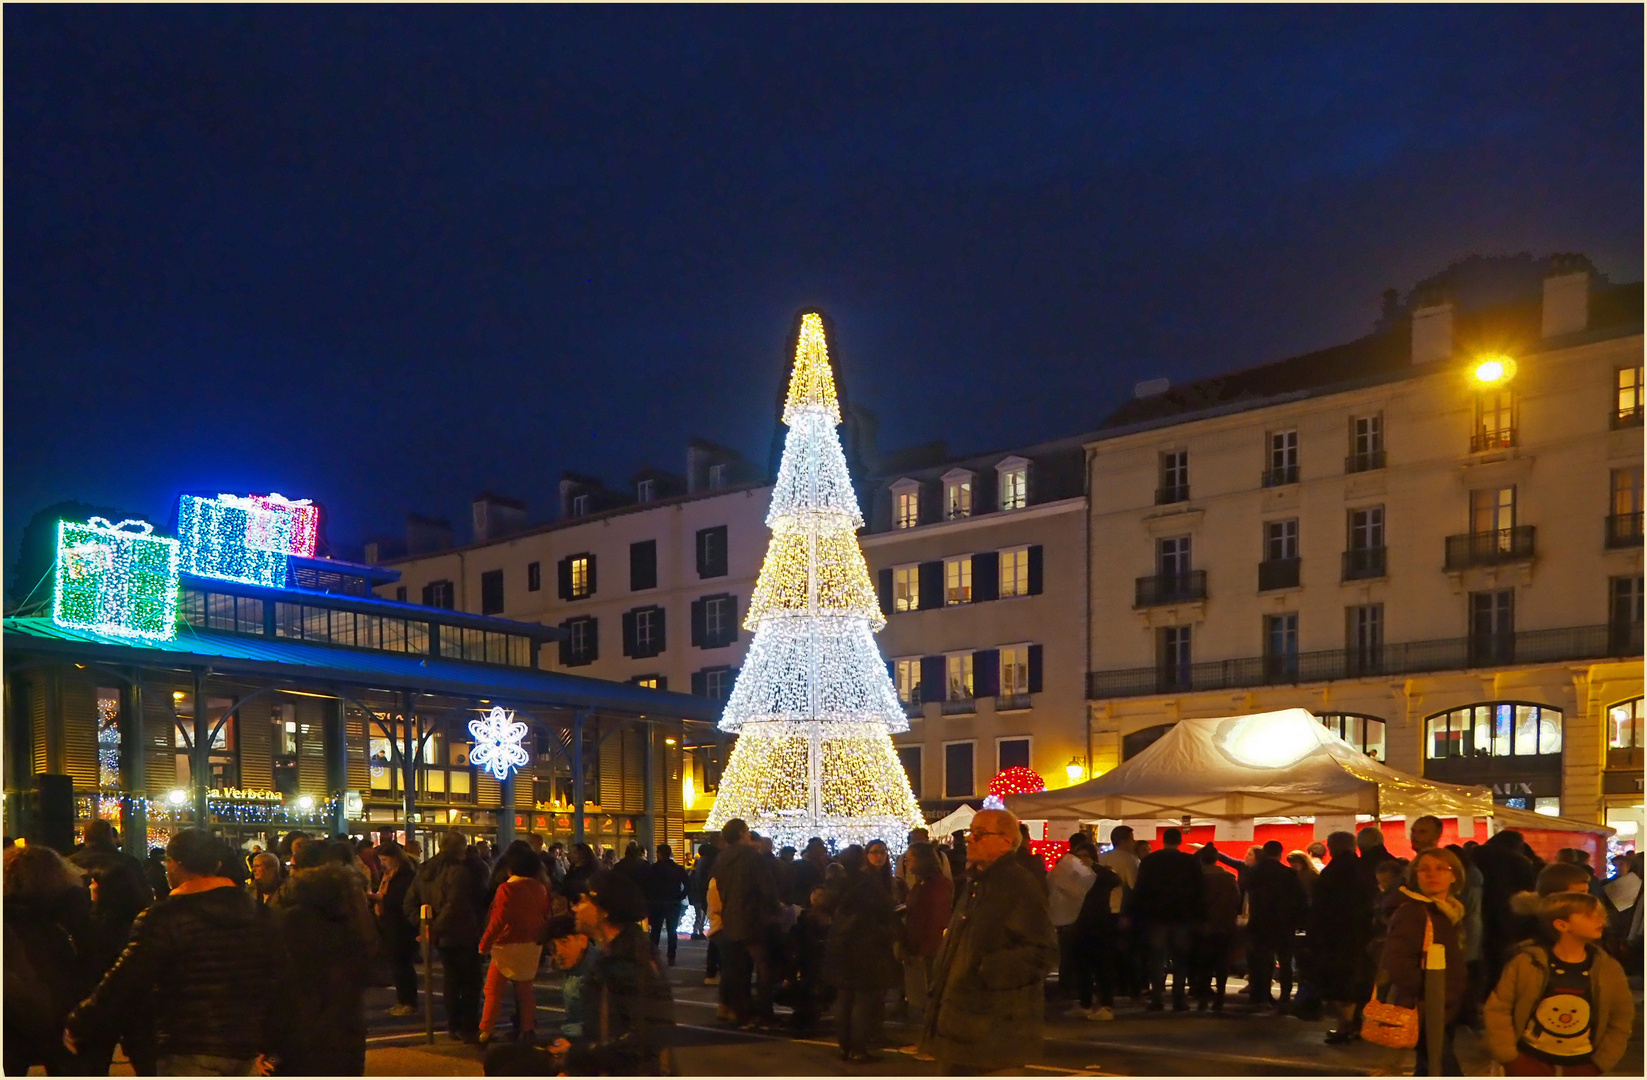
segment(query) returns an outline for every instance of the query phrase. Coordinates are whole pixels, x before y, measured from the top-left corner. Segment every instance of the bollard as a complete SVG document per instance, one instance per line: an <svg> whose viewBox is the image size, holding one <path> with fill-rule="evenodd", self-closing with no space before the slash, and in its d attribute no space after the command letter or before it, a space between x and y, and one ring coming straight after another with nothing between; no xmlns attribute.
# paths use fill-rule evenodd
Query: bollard
<svg viewBox="0 0 1647 1080"><path fill-rule="evenodd" d="M433 995L433 970L432 965L433 955L432 934L430 926L432 915L432 907L425 903L421 908L420 916L424 971L424 1005L427 1042L431 1044L435 1041L434 1030Z"/></svg>
<svg viewBox="0 0 1647 1080"><path fill-rule="evenodd" d="M1425 1038L1430 1076L1440 1076L1445 1037L1446 958L1444 944L1434 943L1428 947L1425 959L1425 986L1424 990L1425 1014L1422 1021L1425 1031Z"/></svg>

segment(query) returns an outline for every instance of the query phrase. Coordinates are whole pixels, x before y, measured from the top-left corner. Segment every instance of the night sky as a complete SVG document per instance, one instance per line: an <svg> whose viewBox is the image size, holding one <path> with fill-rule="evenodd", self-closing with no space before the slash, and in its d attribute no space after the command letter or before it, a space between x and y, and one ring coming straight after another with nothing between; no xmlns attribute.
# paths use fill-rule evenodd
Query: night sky
<svg viewBox="0 0 1647 1080"><path fill-rule="evenodd" d="M1640 7L1270 8L213 8L8 6L5 18L5 539L8 562L31 514L68 498L129 508L165 523L178 490L277 491L326 503L333 546L348 556L371 534L400 535L406 510L447 515L466 540L468 499L485 487L526 498L533 521L551 516L561 469L595 472L617 486L644 464L680 470L690 434L728 443L764 463L793 315L814 304L832 316L852 398L879 413L883 449L944 437L960 453L1088 431L1143 378L1187 379L1337 343L1369 330L1386 287L1403 289L1472 253L1584 251L1616 282L1642 277L1643 21Z"/></svg>

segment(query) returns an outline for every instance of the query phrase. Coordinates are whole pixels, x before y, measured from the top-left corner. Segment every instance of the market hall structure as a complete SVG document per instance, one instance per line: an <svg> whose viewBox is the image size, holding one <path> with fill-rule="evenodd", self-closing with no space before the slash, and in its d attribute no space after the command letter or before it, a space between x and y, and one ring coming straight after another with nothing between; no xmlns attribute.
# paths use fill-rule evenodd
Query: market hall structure
<svg viewBox="0 0 1647 1080"><path fill-rule="evenodd" d="M165 598L165 560L180 542L155 535L147 523L63 523L54 593L5 619L6 833L60 842L69 828L98 816L116 822L123 834L161 844L173 828L202 824L242 843L295 829L328 833L393 831L409 837L456 829L505 842L523 832L616 847L683 840L679 749L688 738L704 739L718 715L718 702L662 690L541 670L539 652L565 633L547 626L391 601L371 594L399 575L391 569L313 557L311 543L275 557L246 549L259 543L255 504L236 533L228 562L189 532L188 495L178 513L182 538L169 602ZM143 625L140 605L119 606L146 550L159 551L158 595L176 614ZM73 606L65 598L79 576L87 582L96 625L75 625ZM494 732L514 734L498 754Z"/></svg>

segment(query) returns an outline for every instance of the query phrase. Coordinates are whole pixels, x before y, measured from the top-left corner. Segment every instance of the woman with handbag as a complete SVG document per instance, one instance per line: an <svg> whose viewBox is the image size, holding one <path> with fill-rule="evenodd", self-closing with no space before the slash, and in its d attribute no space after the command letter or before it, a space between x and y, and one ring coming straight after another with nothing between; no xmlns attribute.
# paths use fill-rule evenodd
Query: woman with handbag
<svg viewBox="0 0 1647 1080"><path fill-rule="evenodd" d="M1445 849L1431 849L1420 853L1407 868L1407 883L1399 890L1403 899L1390 918L1380 963L1381 973L1372 999L1365 1008L1361 1038L1387 1046L1416 1048L1417 1060L1414 1075L1429 1075L1428 1041L1442 1038L1441 1075L1463 1076L1453 1045L1454 1032L1467 988L1463 926L1466 909L1457 895L1465 885L1465 872L1456 855ZM1428 1031L1424 1024L1426 954L1432 944L1443 946L1445 958L1444 1029L1440 1032Z"/></svg>

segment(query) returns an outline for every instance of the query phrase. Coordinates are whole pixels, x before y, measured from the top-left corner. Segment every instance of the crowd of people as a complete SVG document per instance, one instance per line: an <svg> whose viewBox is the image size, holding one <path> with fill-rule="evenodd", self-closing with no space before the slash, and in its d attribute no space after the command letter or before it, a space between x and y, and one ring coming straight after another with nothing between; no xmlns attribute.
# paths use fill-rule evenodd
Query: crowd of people
<svg viewBox="0 0 1647 1080"><path fill-rule="evenodd" d="M416 842L288 835L249 856L201 829L183 829L145 862L122 852L108 822L92 821L71 857L41 846L7 846L4 858L6 1072L107 1075L118 1045L139 1073L170 1075L362 1075L365 1067L367 990L393 985L395 1017L417 1012L423 937L441 964L447 1033L482 1048L489 1075L657 1074L670 1071L671 979L688 902L691 939L708 938L703 983L717 988L719 1022L740 1028L809 1031L829 1012L846 1062L872 1063L886 1044L887 1007L920 1034L901 1049L955 1074L996 1071L1036 1061L1049 1005L1083 1020L1113 1021L1120 998L1145 1011L1224 1011L1230 975L1246 975L1244 1012L1279 1011L1334 1020L1328 1043L1358 1039L1368 999L1421 1010L1429 946L1446 955L1442 1031L1419 1028L1418 1073L1437 1039L1444 1073L1459 1073L1452 1037L1467 1024L1509 1075L1596 1075L1618 1063L1635 1016L1625 965L1641 970L1642 871L1638 855L1620 856L1604 879L1577 848L1544 865L1513 830L1481 843L1441 846L1442 822L1425 816L1410 823L1411 861L1392 857L1376 825L1289 853L1274 840L1234 858L1210 843L1191 850L1178 829L1162 829L1157 849L1118 825L1103 844L1079 831L1050 871L1012 814L988 809L943 845L916 829L897 855L879 838L833 851L818 837L797 853L733 820L699 847L689 872L666 845L605 852L528 835L499 851L452 831L426 860ZM549 1039L538 1039L536 985L545 964L560 976L563 1019Z"/></svg>

